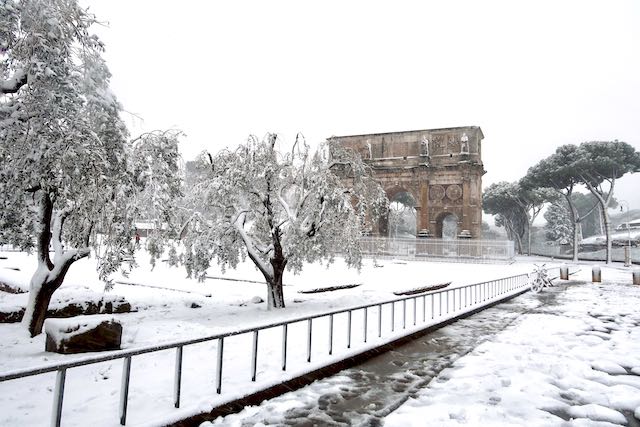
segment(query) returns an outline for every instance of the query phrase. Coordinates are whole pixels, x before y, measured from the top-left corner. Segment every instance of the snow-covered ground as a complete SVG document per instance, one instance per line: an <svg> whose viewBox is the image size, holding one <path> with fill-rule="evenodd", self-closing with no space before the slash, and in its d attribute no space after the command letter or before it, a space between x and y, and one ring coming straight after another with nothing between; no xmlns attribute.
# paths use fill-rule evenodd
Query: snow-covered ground
<svg viewBox="0 0 640 427"><path fill-rule="evenodd" d="M629 271L603 268L604 284L589 284L590 268L584 268L573 281L563 282L539 294L529 293L465 319L397 349L392 355L385 355L331 378L215 421L215 426L295 425L296 420L308 419L323 425L341 425L345 417L359 425L412 426L436 425L505 426L585 426L640 425L640 322L640 287L632 286Z"/></svg>
<svg viewBox="0 0 640 427"><path fill-rule="evenodd" d="M555 298L520 318L511 326L491 340L480 345L468 355L456 361L451 368L445 370L421 392L385 419L385 426L400 426L425 425L420 420L428 419L435 425L530 425L534 426L575 425L607 426L614 425L638 425L640 421L640 297L640 287L632 286L629 272L604 270L608 280L600 285L587 284L570 287L564 291L554 290ZM522 298L543 298L543 295L528 295ZM580 276L588 280L588 270Z"/></svg>
<svg viewBox="0 0 640 427"><path fill-rule="evenodd" d="M531 271L531 262L522 262L506 265L378 261L379 268L369 259L361 271L347 270L340 260L331 266L308 265L300 275L285 274L285 310L267 311L264 303L256 304L251 302L255 296L265 297L265 286L259 273L248 263L224 274L217 269L210 269L209 276L216 278L200 283L185 278L184 270L169 268L161 263L152 271L144 262L126 278L115 278L129 284L117 284L110 294L123 295L139 311L117 316L124 328L123 347L128 349L214 334L337 309L393 299L393 292L450 281L453 287ZM166 351L133 358L128 425L159 424L242 395L253 389L277 382L283 375L291 376L327 362L327 325L320 322L314 326L314 350L311 364L305 363L306 324L290 328L289 370L283 374L280 368L280 330L270 330L260 335L257 383L251 383L249 378L251 345L250 335L226 339L222 395L216 395L214 382L216 341L185 347L182 409L174 410L172 399L174 351ZM68 370L63 413L63 425L117 425L121 360ZM54 373L42 376L0 383L0 425L40 425L48 423L51 407ZM0 373L84 357L80 355L61 355L44 352L44 334L30 339L19 324L0 324ZM90 259L81 261L72 267L60 293L70 295L103 291ZM3 253L8 259L0 259L0 281L10 270L11 280L27 282L36 262L22 253ZM317 294L298 294L300 290L360 282L357 288ZM0 307L26 303L26 294L12 295L0 292ZM333 358L349 355L344 336L337 334ZM354 332L363 320L354 312ZM336 316L336 332L347 320ZM609 270L603 270L603 276L608 279ZM6 268L19 268L19 274ZM367 345L376 345L372 337Z"/></svg>

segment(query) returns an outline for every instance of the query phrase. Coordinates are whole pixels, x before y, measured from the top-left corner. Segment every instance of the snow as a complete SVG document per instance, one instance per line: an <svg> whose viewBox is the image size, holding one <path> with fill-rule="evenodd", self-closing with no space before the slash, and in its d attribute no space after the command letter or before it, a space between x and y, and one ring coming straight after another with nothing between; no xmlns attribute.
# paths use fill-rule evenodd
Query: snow
<svg viewBox="0 0 640 427"><path fill-rule="evenodd" d="M28 292L29 288L28 282L24 284L23 279L24 274L18 271L13 270L12 267L6 267L0 269L0 282L4 283L17 290L21 292Z"/></svg>
<svg viewBox="0 0 640 427"><path fill-rule="evenodd" d="M628 374L627 369L637 365L640 352L640 314L636 309L640 301L640 288L631 286L630 274L624 275L607 268L602 268L603 276L628 284L618 284L610 282L569 287L542 306L521 318L490 342L483 343L467 356L455 362L452 368L443 372L422 391L385 419L385 426L400 426L417 425L410 420L428 419L436 425L518 425L523 418L531 425L563 425L562 416L573 419L570 425L626 425L628 421L621 411L634 411L640 404L640 376ZM588 274L588 270L581 273L582 278ZM602 335L602 329L610 332Z"/></svg>
<svg viewBox="0 0 640 427"><path fill-rule="evenodd" d="M619 412L597 404L588 404L586 405L569 407L568 414L576 418L586 418L595 421L605 421L614 424L627 424L627 420L623 414Z"/></svg>
<svg viewBox="0 0 640 427"><path fill-rule="evenodd" d="M470 354L460 358L419 394L386 419L385 425L409 425L416 420L433 419L435 424L516 424L525 417L531 417L532 426L562 421L551 412L594 404L616 411L636 411L640 404L633 369L640 367L635 299L640 288L616 284L630 282L630 273L602 267L603 284L570 287L556 298L563 303L552 309L530 300L531 310L494 339L480 345ZM140 266L126 278L119 276L111 293L105 293L96 276L94 258L80 260L72 266L59 293L122 295L140 311L112 316L123 324L123 349L131 349L226 332L347 307L395 299L393 292L451 281L449 288L532 271L532 260L507 265L379 261L380 269L367 259L361 272L346 269L342 259L329 267L307 264L300 275L284 274L286 310L266 310L266 304L251 303L257 295L264 298L266 290L261 274L248 262L226 273L211 267L203 284L185 278L185 270L172 268L159 261L152 272L141 253ZM158 425L192 414L362 350L390 339L388 324L381 341L377 337L377 312L369 311L369 342L362 343L362 312L353 312L353 349L346 349L345 316L335 315L334 359L327 355L327 322L314 321L312 363L306 363L306 322L289 326L288 371L279 369L281 334L280 328L260 332L257 383L250 382L251 335L225 338L222 395L215 394L215 358L218 342L212 341L185 347L181 409L173 409L172 393L175 351L165 351L133 357L129 401L128 425ZM122 360L68 369L63 410L63 425L118 426L117 412ZM55 373L0 383L0 425L41 425L49 422ZM31 339L19 324L4 324L0 326L0 373L65 361L80 360L88 356L44 353L44 334ZM8 260L0 260L0 268L10 264L21 268L23 282L28 283L35 258L19 253L7 253ZM360 287L303 296L296 291L350 283L363 283ZM283 411L299 406L296 397L290 397L280 404ZM402 308L396 306L396 330L403 333L400 316ZM590 266L583 266L578 279L590 279ZM528 294L520 298L542 298L550 293L546 290L537 296ZM26 301L26 295L10 295L17 303ZM621 367L627 374L607 373ZM0 292L0 305L9 297Z"/></svg>
<svg viewBox="0 0 640 427"><path fill-rule="evenodd" d="M592 367L593 369L605 372L609 374L625 374L628 372L624 368L617 364L613 362L606 360L600 360L592 363ZM593 334L603 338L607 337L607 334L602 332L598 333L594 331Z"/></svg>

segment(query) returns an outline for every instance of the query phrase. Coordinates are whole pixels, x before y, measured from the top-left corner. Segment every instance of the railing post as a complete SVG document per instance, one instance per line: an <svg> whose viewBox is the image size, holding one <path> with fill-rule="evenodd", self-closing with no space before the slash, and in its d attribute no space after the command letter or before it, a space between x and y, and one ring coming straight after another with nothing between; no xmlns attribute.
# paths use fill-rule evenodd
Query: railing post
<svg viewBox="0 0 640 427"><path fill-rule="evenodd" d="M218 338L217 354L216 375L216 393L221 395L222 376L223 360L223 356L224 338L220 337L222 338Z"/></svg>
<svg viewBox="0 0 640 427"><path fill-rule="evenodd" d="M452 308L455 313L456 298L455 289L453 289L452 292L452 298L453 300L452 303L453 301Z"/></svg>
<svg viewBox="0 0 640 427"><path fill-rule="evenodd" d="M311 360L312 339L312 319L308 319L307 322L308 329L307 340L307 362L310 362Z"/></svg>
<svg viewBox="0 0 640 427"><path fill-rule="evenodd" d="M334 315L330 313L329 322L329 355L332 355L333 343L333 337L334 319Z"/></svg>
<svg viewBox="0 0 640 427"><path fill-rule="evenodd" d="M378 336L381 337L382 335L382 305L380 304L378 304Z"/></svg>
<svg viewBox="0 0 640 427"><path fill-rule="evenodd" d="M181 346L176 347L175 369L174 382L174 408L180 408L181 386L182 366L183 350L183 346L179 345Z"/></svg>
<svg viewBox="0 0 640 427"><path fill-rule="evenodd" d="M347 348L350 348L351 346L351 332L352 318L352 314L351 310L348 311L347 326Z"/></svg>
<svg viewBox="0 0 640 427"><path fill-rule="evenodd" d="M423 295L423 323L427 322L426 321L426 295Z"/></svg>
<svg viewBox="0 0 640 427"><path fill-rule="evenodd" d="M131 356L126 356L123 361L123 366L121 386L120 399L119 409L120 419L120 424L125 426L126 422L128 401L128 397L130 377L131 360Z"/></svg>
<svg viewBox="0 0 640 427"><path fill-rule="evenodd" d="M391 331L393 332L395 328L395 302L391 302Z"/></svg>
<svg viewBox="0 0 640 427"><path fill-rule="evenodd" d="M415 326L417 323L417 297L414 297L413 300L413 325Z"/></svg>
<svg viewBox="0 0 640 427"><path fill-rule="evenodd" d="M282 363L282 370L284 371L286 370L287 358L287 349L288 327L288 323L287 325L286 323L282 325L282 353L281 351L282 357L281 355Z"/></svg>
<svg viewBox="0 0 640 427"><path fill-rule="evenodd" d="M253 333L252 348L251 371L252 372L251 377L251 381L254 382L256 381L257 367L257 363L258 341L258 336L259 330L254 330Z"/></svg>
<svg viewBox="0 0 640 427"><path fill-rule="evenodd" d="M402 302L403 308L402 312L403 316L403 329L406 329L406 299L403 299Z"/></svg>
<svg viewBox="0 0 640 427"><path fill-rule="evenodd" d="M439 294L439 317L442 317L442 291L441 291L437 294Z"/></svg>
<svg viewBox="0 0 640 427"><path fill-rule="evenodd" d="M434 298L435 300L435 295L433 292L431 295L431 317L432 321L434 319L435 305Z"/></svg>
<svg viewBox="0 0 640 427"><path fill-rule="evenodd" d="M367 341L367 334L368 312L367 307L364 307L364 311L363 313L364 317L363 324L364 322L363 339L364 343L368 342Z"/></svg>
<svg viewBox="0 0 640 427"><path fill-rule="evenodd" d="M62 408L63 404L64 392L66 376L66 368L62 368L57 371L55 384L52 416L51 423L51 427L59 427L61 424Z"/></svg>

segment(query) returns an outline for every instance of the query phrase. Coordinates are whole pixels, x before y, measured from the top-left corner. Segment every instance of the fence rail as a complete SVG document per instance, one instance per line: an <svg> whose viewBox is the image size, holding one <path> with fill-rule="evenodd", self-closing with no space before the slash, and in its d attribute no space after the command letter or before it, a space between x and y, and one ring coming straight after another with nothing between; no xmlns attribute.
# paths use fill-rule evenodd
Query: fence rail
<svg viewBox="0 0 640 427"><path fill-rule="evenodd" d="M175 357L173 389L173 406L178 409L181 405L183 362L183 349L188 346L209 341L217 341L215 372L216 393L221 395L223 388L223 375L224 343L226 338L250 333L251 339L251 358L249 379L254 383L257 377L258 343L260 332L273 328L281 328L281 361L270 368L287 371L287 361L289 325L306 322L306 362L310 363L312 359L312 341L314 321L323 318L328 318L327 355L333 355L335 348L334 341L335 335L334 318L342 313L347 315L346 329L342 331L346 336L346 347L351 348L354 342L352 314L362 311L361 339L363 344L376 332L379 339L383 337L383 323L386 316L392 337L397 338L410 333L394 332L397 326L396 306L401 306L401 330L411 329L411 321L414 328L435 324L455 314L478 308L520 292L528 286L528 274L522 274L484 282L446 289L327 312L268 324L257 327L249 328L158 345L120 351L108 354L87 357L72 361L0 373L0 382L14 380L48 373L57 372L53 395L51 426L57 426L61 424L67 369L119 359L123 360L122 376L120 386L119 416L120 424L125 426L127 418L132 357L175 348ZM378 317L374 323L369 320L370 315Z"/></svg>
<svg viewBox="0 0 640 427"><path fill-rule="evenodd" d="M380 237L366 237L361 239L362 252L366 255L380 257L389 257L410 259L439 258L457 258L477 260L509 260L515 256L514 242L507 240L446 239L429 238L399 239Z"/></svg>

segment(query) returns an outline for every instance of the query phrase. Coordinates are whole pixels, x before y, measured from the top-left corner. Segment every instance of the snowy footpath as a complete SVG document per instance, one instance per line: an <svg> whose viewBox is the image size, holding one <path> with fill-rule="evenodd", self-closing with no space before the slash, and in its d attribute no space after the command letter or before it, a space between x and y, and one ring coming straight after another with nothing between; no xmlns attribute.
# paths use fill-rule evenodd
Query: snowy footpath
<svg viewBox="0 0 640 427"><path fill-rule="evenodd" d="M445 426L449 425L494 426L585 426L640 425L640 287L631 286L630 272L604 268L605 283L590 284L590 267L585 266L579 275L539 294L529 293L460 321L341 374L235 414L214 421L213 425L238 426L271 425L326 425Z"/></svg>

